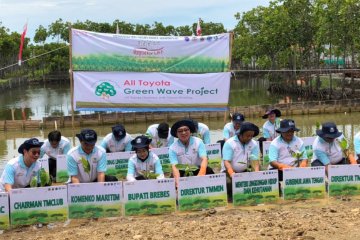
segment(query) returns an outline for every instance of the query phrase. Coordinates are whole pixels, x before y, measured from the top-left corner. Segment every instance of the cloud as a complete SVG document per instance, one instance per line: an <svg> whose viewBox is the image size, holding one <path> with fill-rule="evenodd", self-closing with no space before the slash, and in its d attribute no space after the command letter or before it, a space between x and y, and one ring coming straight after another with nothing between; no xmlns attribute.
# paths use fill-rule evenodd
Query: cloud
<svg viewBox="0 0 360 240"><path fill-rule="evenodd" d="M184 0L180 1L158 0L139 0L135 1L123 0L29 0L0 0L0 22L11 30L20 32L27 19L29 20L29 35L32 35L37 27L41 25L46 27L57 19L61 18L65 21L76 22L77 20L84 21L88 19L97 22L112 22L116 19L132 23L151 24L156 21L168 25L178 26L183 25L192 25L200 17L205 21L219 22L224 24L225 28L230 29L234 28L237 22L234 17L234 13L247 11L259 5L269 5L269 0L252 1L248 0Z"/></svg>

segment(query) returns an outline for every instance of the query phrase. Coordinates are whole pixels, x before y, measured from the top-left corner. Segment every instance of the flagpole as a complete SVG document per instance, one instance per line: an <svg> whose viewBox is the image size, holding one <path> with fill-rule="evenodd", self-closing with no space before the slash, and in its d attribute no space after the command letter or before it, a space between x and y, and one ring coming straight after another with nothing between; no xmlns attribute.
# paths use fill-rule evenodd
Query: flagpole
<svg viewBox="0 0 360 240"><path fill-rule="evenodd" d="M230 31L229 34L229 60L228 71L230 71L231 70L232 56L233 43L234 35L233 31ZM227 109L224 114L224 123L226 122L227 116Z"/></svg>
<svg viewBox="0 0 360 240"><path fill-rule="evenodd" d="M74 89L73 76L72 59L72 27L70 22L68 26L69 30L69 62L70 66L69 70L70 80L70 85L71 99L71 103L72 121L72 128L74 131Z"/></svg>

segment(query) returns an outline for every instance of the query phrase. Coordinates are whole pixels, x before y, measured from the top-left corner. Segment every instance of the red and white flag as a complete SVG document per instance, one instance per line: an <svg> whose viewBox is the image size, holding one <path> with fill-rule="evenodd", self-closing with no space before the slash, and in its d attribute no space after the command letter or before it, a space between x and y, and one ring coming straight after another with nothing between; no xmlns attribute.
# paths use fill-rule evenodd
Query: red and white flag
<svg viewBox="0 0 360 240"><path fill-rule="evenodd" d="M202 34L201 26L200 25L201 19L200 17L197 24L196 33L197 36L201 36Z"/></svg>
<svg viewBox="0 0 360 240"><path fill-rule="evenodd" d="M24 24L23 33L21 35L21 39L19 52L18 57L18 65L21 66L22 58L22 54L23 48L25 37L27 30L27 21L25 25Z"/></svg>

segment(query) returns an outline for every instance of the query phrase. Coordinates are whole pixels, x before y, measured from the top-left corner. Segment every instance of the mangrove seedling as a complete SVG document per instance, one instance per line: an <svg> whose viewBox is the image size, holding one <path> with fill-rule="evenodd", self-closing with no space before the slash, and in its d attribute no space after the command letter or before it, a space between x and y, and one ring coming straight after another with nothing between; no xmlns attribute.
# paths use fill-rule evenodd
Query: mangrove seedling
<svg viewBox="0 0 360 240"><path fill-rule="evenodd" d="M40 186L42 187L47 186L51 186L51 180L50 176L48 172L46 172L44 168L41 168L40 171L39 176L40 174Z"/></svg>
<svg viewBox="0 0 360 240"><path fill-rule="evenodd" d="M90 169L91 171L90 166L90 165L88 161L83 157L81 157L80 160L83 166L84 172L85 172L90 175Z"/></svg>
<svg viewBox="0 0 360 240"><path fill-rule="evenodd" d="M298 168L299 167L302 160L301 159L301 158L303 155L305 151L305 150L301 152L297 150L296 151L292 151L292 158L293 156L296 160L296 164Z"/></svg>
<svg viewBox="0 0 360 240"><path fill-rule="evenodd" d="M49 173L43 168L41 168L39 172L40 183L38 183L38 177L36 176L33 177L30 182L30 187L33 188L40 186L41 187L47 186L51 186L52 182Z"/></svg>
<svg viewBox="0 0 360 240"><path fill-rule="evenodd" d="M247 167L246 171L248 172L252 172L254 169L254 168L251 163L253 161L255 162L256 161L258 162L258 160L251 160L249 159L255 159L256 157L255 155L251 154L250 157L247 158L247 160L243 160L238 162L239 164L243 164L248 166ZM249 163L250 161L250 165Z"/></svg>
<svg viewBox="0 0 360 240"><path fill-rule="evenodd" d="M191 176L193 176L193 172L197 170L198 170L199 167L195 165L185 164L176 164L176 168L179 170L181 170L185 172L184 176L186 177Z"/></svg>
<svg viewBox="0 0 360 240"><path fill-rule="evenodd" d="M141 170L140 173L145 179L155 179L160 175L153 172L155 171L146 170Z"/></svg>
<svg viewBox="0 0 360 240"><path fill-rule="evenodd" d="M338 141L339 145L343 152L345 156L345 164L348 164L348 160L350 152L348 146L348 142L346 138L344 136L341 140L337 139L336 140Z"/></svg>
<svg viewBox="0 0 360 240"><path fill-rule="evenodd" d="M32 177L32 178L30 182L30 187L33 188L37 187L38 185L38 178L39 177L36 176Z"/></svg>

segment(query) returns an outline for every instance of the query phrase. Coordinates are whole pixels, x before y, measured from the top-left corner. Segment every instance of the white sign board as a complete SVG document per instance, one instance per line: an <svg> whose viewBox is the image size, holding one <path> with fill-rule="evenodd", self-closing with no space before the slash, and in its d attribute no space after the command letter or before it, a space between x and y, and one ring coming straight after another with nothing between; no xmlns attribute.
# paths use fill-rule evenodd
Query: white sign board
<svg viewBox="0 0 360 240"><path fill-rule="evenodd" d="M164 173L171 173L172 170L169 157L169 147L164 147L160 148L152 148L151 151L156 154L159 158L161 162L162 168Z"/></svg>
<svg viewBox="0 0 360 240"><path fill-rule="evenodd" d="M271 202L276 202L279 198L279 191L278 170L269 170L271 171L248 172L238 173L234 174L232 178L233 200L233 206L244 205L254 205Z"/></svg>
<svg viewBox="0 0 360 240"><path fill-rule="evenodd" d="M207 144L206 147L208 159L208 166L213 169L214 172L216 173L220 173L221 169L222 158L221 155L221 145L220 143L217 143L213 144Z"/></svg>
<svg viewBox="0 0 360 240"><path fill-rule="evenodd" d="M195 210L205 209L209 208L218 207L222 207L227 206L226 176L226 174L222 173L221 174L217 174L201 176L183 177L179 179L178 192L178 202L180 211Z"/></svg>
<svg viewBox="0 0 360 240"><path fill-rule="evenodd" d="M129 182L124 182L124 189L125 211L125 216L136 215L146 215L161 214L175 212L176 208L176 202L175 179L157 179L155 180L145 180Z"/></svg>
<svg viewBox="0 0 360 240"><path fill-rule="evenodd" d="M122 182L104 182L100 183L96 182L96 183L68 184L69 217L70 219L83 218L91 218L110 217L121 216L122 212L122 206L121 202L122 198Z"/></svg>
<svg viewBox="0 0 360 240"><path fill-rule="evenodd" d="M127 151L129 152L120 152L108 153L106 154L107 164L107 170L105 174L108 175L117 177L118 180L122 180L126 179L127 172L128 168L128 161L131 156L135 154L135 152L131 151Z"/></svg>
<svg viewBox="0 0 360 240"><path fill-rule="evenodd" d="M68 215L67 192L67 186L58 185L60 186L55 186L36 188L30 188L14 189L10 191L10 213L11 225L25 225L39 223L48 223L52 222L65 221Z"/></svg>
<svg viewBox="0 0 360 240"><path fill-rule="evenodd" d="M360 195L360 165L328 165L329 192L329 196L341 196L348 195L346 196Z"/></svg>
<svg viewBox="0 0 360 240"><path fill-rule="evenodd" d="M263 158L263 165L265 165L269 164L269 149L271 142L272 141L265 141L261 144L263 144L263 152L262 150Z"/></svg>
<svg viewBox="0 0 360 240"><path fill-rule="evenodd" d="M284 200L299 199L324 198L326 193L325 188L325 167L319 167L295 168L288 168L283 170L283 174L284 192Z"/></svg>
<svg viewBox="0 0 360 240"><path fill-rule="evenodd" d="M0 229L3 230L7 229L10 227L9 212L9 198L8 193L2 192L0 192Z"/></svg>
<svg viewBox="0 0 360 240"><path fill-rule="evenodd" d="M67 167L67 160L66 155L58 155L56 161L56 182L61 183L67 182L69 178Z"/></svg>
<svg viewBox="0 0 360 240"><path fill-rule="evenodd" d="M45 171L49 173L49 166L48 157L46 154L43 158L36 160L39 161L41 163L41 167L44 168Z"/></svg>

